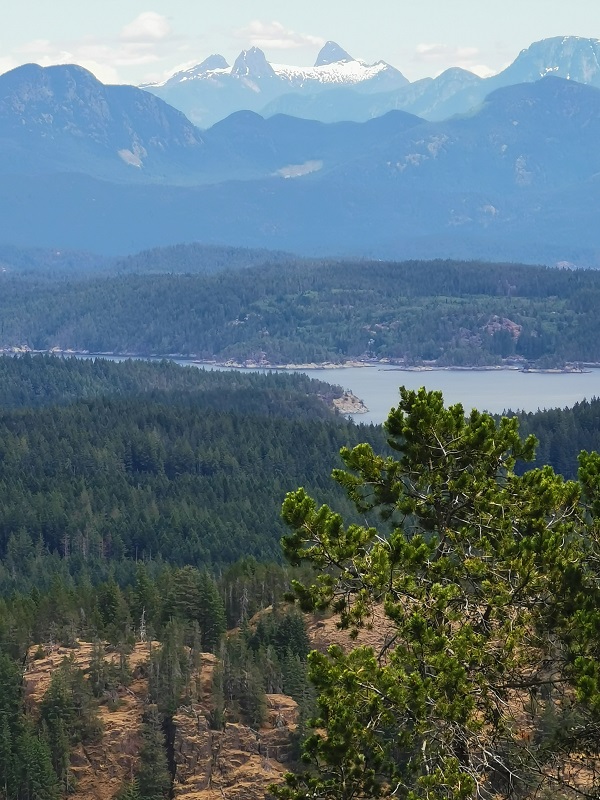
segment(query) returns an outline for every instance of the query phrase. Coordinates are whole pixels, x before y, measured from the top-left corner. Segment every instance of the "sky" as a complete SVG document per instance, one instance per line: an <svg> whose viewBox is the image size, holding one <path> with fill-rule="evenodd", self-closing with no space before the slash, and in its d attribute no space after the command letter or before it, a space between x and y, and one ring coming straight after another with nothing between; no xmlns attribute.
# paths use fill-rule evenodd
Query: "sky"
<svg viewBox="0 0 600 800"><path fill-rule="evenodd" d="M600 39L600 0L410 0L295 0L104 0L3 0L4 9L0 15L0 74L28 61L40 64L76 63L87 68L105 83L142 83L161 80L179 69L196 65L213 53L221 53L231 64L242 49L261 47L270 62L305 66L312 64L325 41L334 40L355 57L371 63L382 59L401 70L410 81L438 74L450 66L460 66L486 76L503 69L530 43L547 37L573 35Z"/></svg>

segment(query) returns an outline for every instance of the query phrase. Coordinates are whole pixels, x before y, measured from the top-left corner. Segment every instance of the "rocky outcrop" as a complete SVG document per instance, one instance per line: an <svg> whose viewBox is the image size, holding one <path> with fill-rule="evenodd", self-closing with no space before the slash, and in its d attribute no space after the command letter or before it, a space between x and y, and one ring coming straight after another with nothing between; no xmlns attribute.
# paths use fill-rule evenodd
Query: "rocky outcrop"
<svg viewBox="0 0 600 800"><path fill-rule="evenodd" d="M356 414L367 413L369 409L365 405L362 400L350 392L346 390L340 397L332 399L333 405L341 414Z"/></svg>
<svg viewBox="0 0 600 800"><path fill-rule="evenodd" d="M227 723L222 731L211 730L202 707L193 706L180 711L174 719L176 730L174 755L176 766L174 797L183 800L212 800L216 798L231 800L249 800L263 798L268 785L281 780L292 754L293 736L297 724L298 706L292 699L283 695L267 695L268 716L265 727L257 731L239 723Z"/></svg>
<svg viewBox="0 0 600 800"><path fill-rule="evenodd" d="M268 785L282 780L293 751L293 738L298 718L298 705L288 696L277 694L267 695L267 718L263 728L255 730L243 724L228 722L222 731L211 730L207 718L210 708L212 673L217 661L213 654L203 654L197 673L192 679L191 692L198 701L180 710L174 718L173 760L175 765L173 796L176 800L249 800L264 798ZM72 755L73 800L111 800L135 773L140 745L139 733L148 693L145 665L150 651L158 643L138 643L129 657L134 679L132 684L119 690L110 708L102 703L99 710L103 731L102 739L93 745L79 746ZM52 674L64 658L70 658L82 670L89 668L93 647L90 643L78 642L76 647L31 648L23 681L28 705L34 713L50 683ZM110 661L118 659L118 654L108 651L104 657Z"/></svg>
<svg viewBox="0 0 600 800"><path fill-rule="evenodd" d="M507 331L515 341L520 337L522 330L522 326L507 318L496 316L498 315L492 315L484 329L486 333L492 336L502 331Z"/></svg>

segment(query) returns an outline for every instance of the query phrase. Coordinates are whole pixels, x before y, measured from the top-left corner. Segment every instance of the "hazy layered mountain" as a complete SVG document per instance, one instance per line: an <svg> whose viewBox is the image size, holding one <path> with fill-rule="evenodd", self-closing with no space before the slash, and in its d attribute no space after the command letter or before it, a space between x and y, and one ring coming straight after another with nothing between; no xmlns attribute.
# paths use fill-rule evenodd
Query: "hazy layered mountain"
<svg viewBox="0 0 600 800"><path fill-rule="evenodd" d="M130 86L105 86L83 68L73 65L42 67L28 63L0 76L0 171L34 173L52 171L75 171L113 180L160 179L168 172L170 178L185 176L203 148L200 132L179 112L151 94Z"/></svg>
<svg viewBox="0 0 600 800"><path fill-rule="evenodd" d="M600 40L596 39L571 36L555 37L536 42L522 51L511 65L497 75L486 80L486 85L500 85L504 86L518 83L535 81L548 74L594 86L600 87Z"/></svg>
<svg viewBox="0 0 600 800"><path fill-rule="evenodd" d="M213 55L195 67L179 72L163 83L142 86L184 112L192 122L205 129L239 109L257 111L281 96L295 91L308 96L336 87L353 87L361 92L373 93L392 90L409 83L401 72L383 61L371 64L353 58L336 43L328 41L321 50L313 67L299 67L269 63L262 50L255 47L242 51L231 67L222 55Z"/></svg>
<svg viewBox="0 0 600 800"><path fill-rule="evenodd" d="M197 185L235 179L244 180L282 176L296 176L332 168L356 157L421 121L418 117L399 112L365 126L350 122L332 126L308 120L293 120L279 115L268 120L250 111L237 112L204 133L194 127L182 114L147 92L129 86L105 86L82 68L68 65L44 68L28 64L0 77L0 174L79 173L110 181Z"/></svg>
<svg viewBox="0 0 600 800"><path fill-rule="evenodd" d="M202 174L214 178L188 186L175 186L179 163L171 170L165 159L164 185L98 181L95 172L84 163L74 164L62 175L54 166L39 173L5 174L0 184L0 241L20 245L80 249L115 255L184 241L286 250L310 255L335 254L390 258L447 256L597 264L600 247L596 218L600 200L600 90L550 75L539 82L498 89L473 113L441 122L428 122L398 111L364 123L322 123L279 116L266 120L251 112L238 112L202 134ZM44 153L31 152L40 164ZM15 148L22 140L13 132Z"/></svg>
<svg viewBox="0 0 600 800"><path fill-rule="evenodd" d="M450 68L435 78L426 78L406 85L399 89L387 92L363 93L347 87L341 87L310 95L295 93L284 95L269 103L261 112L266 117L281 113L302 118L331 122L346 120L363 122L386 113L391 110L404 110L426 119L445 119L457 111L456 96L460 95L465 111L481 102L484 79L466 70L459 68Z"/></svg>
<svg viewBox="0 0 600 800"><path fill-rule="evenodd" d="M279 113L331 122L343 119L363 121L393 109L401 109L430 120L442 120L458 113L464 113L479 105L493 89L525 82L533 82L549 74L600 88L600 40L575 37L556 37L537 42L521 52L512 64L497 75L483 79L463 69L452 68L433 79L424 79L393 90L364 96L347 87L334 94L296 92L277 98L265 106L260 112L266 116Z"/></svg>
<svg viewBox="0 0 600 800"><path fill-rule="evenodd" d="M344 164L351 164L368 152L379 149L399 135L424 123L420 118L400 111L392 112L364 123L342 122L330 125L316 121L279 115L266 119L253 112L244 111L233 114L203 133L206 146L216 157L214 171L238 180L250 177L298 178L312 174L320 176Z"/></svg>

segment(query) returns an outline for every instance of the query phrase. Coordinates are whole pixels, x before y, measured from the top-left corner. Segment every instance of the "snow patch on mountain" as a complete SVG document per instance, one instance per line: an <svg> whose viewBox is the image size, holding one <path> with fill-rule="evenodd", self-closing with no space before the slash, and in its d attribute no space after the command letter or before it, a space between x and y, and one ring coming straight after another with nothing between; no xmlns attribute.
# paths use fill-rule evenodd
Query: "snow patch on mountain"
<svg viewBox="0 0 600 800"><path fill-rule="evenodd" d="M269 63L261 49L255 47L241 52L233 66L229 66L222 55L213 55L194 67L180 71L163 81L145 85L141 88L154 89L191 81L206 81L217 80L226 76L241 79L251 79L278 78L288 84L290 88L298 88L308 84L326 84L355 85L372 79L386 72L400 73L384 61L371 64L351 57L334 43L327 43L333 45L324 55L322 50L314 67L303 67ZM340 60L330 61L327 56L340 56Z"/></svg>
<svg viewBox="0 0 600 800"><path fill-rule="evenodd" d="M296 86L301 86L309 82L314 82L326 84L356 84L373 78L391 68L385 62L381 61L371 65L359 60L351 60L353 61L337 62L314 67L298 67L275 64L271 65L276 74Z"/></svg>
<svg viewBox="0 0 600 800"><path fill-rule="evenodd" d="M309 160L302 164L296 165L288 165L279 169L275 173L275 175L285 178L294 178L299 177L319 171L323 166L323 160Z"/></svg>

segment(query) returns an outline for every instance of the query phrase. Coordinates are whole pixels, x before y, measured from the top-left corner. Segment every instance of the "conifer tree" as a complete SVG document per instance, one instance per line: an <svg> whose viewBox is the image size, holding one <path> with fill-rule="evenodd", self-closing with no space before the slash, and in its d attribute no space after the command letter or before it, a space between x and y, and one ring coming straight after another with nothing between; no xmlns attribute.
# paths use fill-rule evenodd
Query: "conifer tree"
<svg viewBox="0 0 600 800"><path fill-rule="evenodd" d="M19 745L19 791L16 796L17 800L57 800L61 795L61 785L53 768L51 753L47 742L33 731L30 726L26 725L20 738Z"/></svg>
<svg viewBox="0 0 600 800"><path fill-rule="evenodd" d="M189 680L189 658L183 644L183 636L181 624L176 620L170 620L165 627L162 644L151 654L150 665L150 679L149 683L150 697L161 713L170 716L174 714L181 703Z"/></svg>
<svg viewBox="0 0 600 800"><path fill-rule="evenodd" d="M142 745L140 751L140 764L137 779L140 800L165 800L169 795L171 784L171 778L169 773L165 745L165 737L162 726L161 714L156 706L150 706L144 717L142 729Z"/></svg>
<svg viewBox="0 0 600 800"><path fill-rule="evenodd" d="M368 626L380 632L379 647L359 645L347 651L333 644L326 653L310 653L310 676L319 697L316 729L306 742L303 755L313 770L288 776L286 786L272 789L281 800L353 800L383 796L407 800L471 800L487 798L592 797L600 791L600 748L597 731L600 702L600 523L600 455L583 456L580 485L558 478L549 467L515 475L515 461L532 459L535 440L520 441L517 420L504 418L496 425L492 417L474 410L467 419L460 404L445 409L441 393L401 389L400 405L391 412L385 426L396 457L378 457L367 444L341 451L347 469L333 472L361 514L378 515L378 525L344 525L341 517L326 506L320 507L301 489L286 496L282 515L292 531L282 544L291 563L315 567L313 583L294 583L295 594L304 610L331 608L353 636Z"/></svg>

